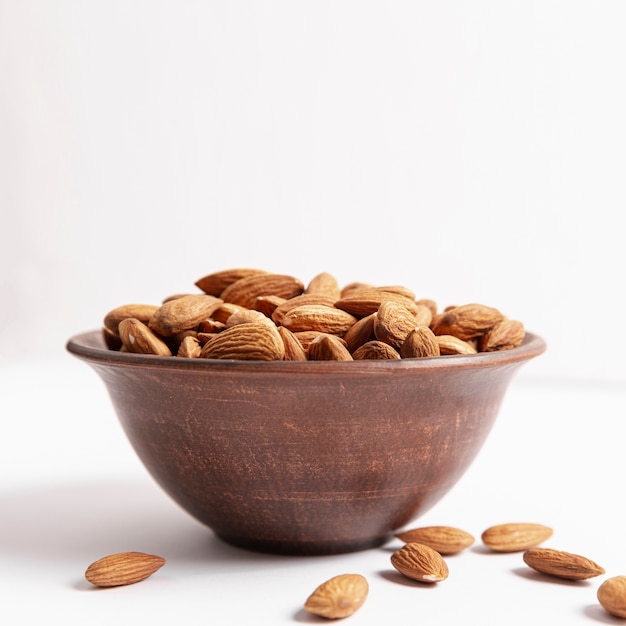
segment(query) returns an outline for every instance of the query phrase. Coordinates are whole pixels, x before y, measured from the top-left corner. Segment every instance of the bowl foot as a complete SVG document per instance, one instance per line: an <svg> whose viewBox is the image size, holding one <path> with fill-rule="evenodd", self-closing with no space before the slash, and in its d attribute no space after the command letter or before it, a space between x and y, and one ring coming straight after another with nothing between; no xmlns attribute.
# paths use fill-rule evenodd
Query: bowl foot
<svg viewBox="0 0 626 626"><path fill-rule="evenodd" d="M263 540L244 537L236 537L217 533L219 539L233 546L256 552L271 554L298 556L321 556L354 552L361 551L381 546L392 538L391 534L354 542L348 541L285 541Z"/></svg>

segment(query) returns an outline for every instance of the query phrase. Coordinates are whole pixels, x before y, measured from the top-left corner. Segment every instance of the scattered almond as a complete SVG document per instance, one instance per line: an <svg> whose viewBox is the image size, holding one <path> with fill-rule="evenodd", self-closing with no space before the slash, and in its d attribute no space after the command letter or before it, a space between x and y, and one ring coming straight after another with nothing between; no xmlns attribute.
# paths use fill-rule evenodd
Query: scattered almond
<svg viewBox="0 0 626 626"><path fill-rule="evenodd" d="M583 580L598 576L605 573L604 569L596 563L585 557L575 554L558 550L546 548L531 548L524 552L523 559L526 564L533 569L541 573L560 578L571 580Z"/></svg>
<svg viewBox="0 0 626 626"><path fill-rule="evenodd" d="M85 578L94 585L102 587L109 587L133 584L141 581L152 575L166 563L165 558L140 552L123 552L106 556L92 563L85 572Z"/></svg>
<svg viewBox="0 0 626 626"><path fill-rule="evenodd" d="M471 534L461 529L448 526L430 526L416 528L399 532L395 536L406 543L411 543L415 542L423 544L435 550L442 555L449 555L458 553L472 545L475 540Z"/></svg>
<svg viewBox="0 0 626 626"><path fill-rule="evenodd" d="M531 523L506 523L493 526L487 529L483 532L481 537L484 544L493 551L500 552L509 552L524 551L541 543L551 537L554 531L551 528L541 524Z"/></svg>
<svg viewBox="0 0 626 626"><path fill-rule="evenodd" d="M394 568L406 577L424 583L436 583L445 580L448 576L449 572L448 567L441 554L429 546L415 542L410 542L394 552L391 557L391 562Z"/></svg>
<svg viewBox="0 0 626 626"><path fill-rule="evenodd" d="M616 617L622 618L626 618L626 576L621 575L608 578L601 584L597 591L597 597L600 604L607 612Z"/></svg>
<svg viewBox="0 0 626 626"><path fill-rule="evenodd" d="M304 609L311 614L330 619L344 618L353 614L361 608L368 596L369 586L366 578L359 574L341 574L330 579L318 586L308 598L304 605Z"/></svg>

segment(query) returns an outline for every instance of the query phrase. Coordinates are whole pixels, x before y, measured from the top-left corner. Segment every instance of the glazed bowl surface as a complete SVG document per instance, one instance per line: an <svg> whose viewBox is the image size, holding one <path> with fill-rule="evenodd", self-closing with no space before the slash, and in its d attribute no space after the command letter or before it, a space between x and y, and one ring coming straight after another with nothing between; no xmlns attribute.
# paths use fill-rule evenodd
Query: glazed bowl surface
<svg viewBox="0 0 626 626"><path fill-rule="evenodd" d="M545 351L544 340L528 332L520 347L499 352L388 361L277 361L271 362L195 359L132 354L106 349L100 330L76 335L67 342L67 350L93 368L102 379L127 438L151 476L176 503L230 544L258 551L299 555L313 555L349 552L381 545L397 530L424 514L454 486L476 457L493 426L509 383L520 366Z"/></svg>

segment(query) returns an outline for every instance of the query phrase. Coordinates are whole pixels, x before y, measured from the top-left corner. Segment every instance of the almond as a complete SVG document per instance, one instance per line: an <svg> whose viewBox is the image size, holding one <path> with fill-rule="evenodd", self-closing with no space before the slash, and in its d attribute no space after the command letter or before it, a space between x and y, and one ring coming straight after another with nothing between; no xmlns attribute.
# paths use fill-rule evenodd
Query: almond
<svg viewBox="0 0 626 626"><path fill-rule="evenodd" d="M369 283L355 281L343 286L341 290L340 298L343 298L359 290L366 289L375 289L375 286Z"/></svg>
<svg viewBox="0 0 626 626"><path fill-rule="evenodd" d="M124 347L128 352L164 356L172 356L172 352L165 342L148 328L148 326L139 320L134 318L128 318L121 321L118 328L121 340Z"/></svg>
<svg viewBox="0 0 626 626"><path fill-rule="evenodd" d="M443 355L468 355L477 353L476 347L470 343L452 335L436 335L436 340L439 346L440 354Z"/></svg>
<svg viewBox="0 0 626 626"><path fill-rule="evenodd" d="M430 526L424 527L416 528L396 533L396 537L407 543L411 543L416 542L428 546L443 555L449 555L458 553L472 545L475 540L471 534L461 529L448 526Z"/></svg>
<svg viewBox="0 0 626 626"><path fill-rule="evenodd" d="M262 322L252 322L244 324L239 324L226 329L209 340L202 348L201 357L209 359L226 359L259 360L266 361L283 359L285 349L283 341L275 326Z"/></svg>
<svg viewBox="0 0 626 626"><path fill-rule="evenodd" d="M341 289L336 278L331 274L327 272L323 272L313 277L305 289L305 293L323 295L336 300L341 297Z"/></svg>
<svg viewBox="0 0 626 626"><path fill-rule="evenodd" d="M255 299L252 309L264 313L268 318L272 318L273 313L278 306L286 302L286 299L278 296L269 295L265 296L260 296Z"/></svg>
<svg viewBox="0 0 626 626"><path fill-rule="evenodd" d="M289 299L303 292L304 286L300 280L292 276L281 274L264 273L249 276L240 279L226 287L220 295L221 299L226 302L248 308L253 308L256 299L261 296L272 295Z"/></svg>
<svg viewBox="0 0 626 626"><path fill-rule="evenodd" d="M117 307L110 311L105 315L103 323L104 327L115 335L118 335L118 327L120 322L124 319L133 318L147 324L155 312L159 308L157 305L139 304L128 304Z"/></svg>
<svg viewBox="0 0 626 626"><path fill-rule="evenodd" d="M369 586L366 578L359 574L341 574L330 579L318 586L308 598L304 605L304 609L311 614L330 619L344 618L353 614L361 608L368 596Z"/></svg>
<svg viewBox="0 0 626 626"><path fill-rule="evenodd" d="M299 342L305 351L308 352L308 349L311 343L320 336L326 334L319 331L302 331L300 332L293 332L294 336Z"/></svg>
<svg viewBox="0 0 626 626"><path fill-rule="evenodd" d="M92 563L85 572L85 578L94 585L102 587L109 587L133 584L141 581L152 575L167 562L161 557L140 552L123 552L106 556Z"/></svg>
<svg viewBox="0 0 626 626"><path fill-rule="evenodd" d="M267 323L274 326L273 321L264 314L256 310L242 308L235 312L227 319L225 324L227 328L234 326L238 324L253 322Z"/></svg>
<svg viewBox="0 0 626 626"><path fill-rule="evenodd" d="M440 355L439 345L434 334L431 329L425 326L421 326L414 329L409 333L400 348L400 354L402 358L420 358L436 356Z"/></svg>
<svg viewBox="0 0 626 626"><path fill-rule="evenodd" d="M600 586L597 591L597 597L600 604L607 612L614 616L622 618L626 618L626 576L621 575L611 577L605 580Z"/></svg>
<svg viewBox="0 0 626 626"><path fill-rule="evenodd" d="M496 324L484 335L479 339L480 351L485 352L513 349L521 344L525 336L525 329L521 321L505 319Z"/></svg>
<svg viewBox="0 0 626 626"><path fill-rule="evenodd" d="M403 293L399 293L391 291L387 291L383 288L371 288L367 289L356 289L335 302L335 306L359 318L375 313L383 302L392 301L403 305L412 310L415 310L416 305L414 300Z"/></svg>
<svg viewBox="0 0 626 626"><path fill-rule="evenodd" d="M163 303L154 313L148 325L154 331L158 334L165 337L174 335L184 330L194 328L203 320L211 317L213 313L223 303L220 299L210 295L186 295Z"/></svg>
<svg viewBox="0 0 626 626"><path fill-rule="evenodd" d="M357 320L354 316L340 309L322 304L310 304L295 307L289 310L282 319L282 325L293 332L297 332L310 330L342 336Z"/></svg>
<svg viewBox="0 0 626 626"><path fill-rule="evenodd" d="M506 523L489 527L483 532L481 537L484 544L493 551L500 552L513 552L526 550L541 543L551 537L554 531L551 528L541 524L531 523Z"/></svg>
<svg viewBox="0 0 626 626"><path fill-rule="evenodd" d="M180 343L176 354L178 357L191 358L199 358L201 354L201 347L200 342L197 337L190 336L186 336Z"/></svg>
<svg viewBox="0 0 626 626"><path fill-rule="evenodd" d="M243 308L247 308L241 306L230 303L222 302L218 307L212 314L210 319L219 322L223 323L225 325L229 317Z"/></svg>
<svg viewBox="0 0 626 626"><path fill-rule="evenodd" d="M360 319L345 333L343 337L350 352L353 353L357 348L366 343L376 339L374 332L374 325L377 313L372 313L372 314Z"/></svg>
<svg viewBox="0 0 626 626"><path fill-rule="evenodd" d="M438 311L438 307L436 301L432 299L428 298L417 299L416 302L417 305L425 306L429 309L431 313L431 317L435 316Z"/></svg>
<svg viewBox="0 0 626 626"><path fill-rule="evenodd" d="M214 318L210 318L199 323L197 328L199 333L218 333L228 328L225 322L218 321ZM227 321L231 317L239 311L235 311L225 320ZM247 308L242 310L247 311Z"/></svg>
<svg viewBox="0 0 626 626"><path fill-rule="evenodd" d="M453 307L442 315L437 317L432 326L433 331L438 335L443 334L450 334L466 341L481 336L503 319L502 313L498 310L494 308L480 304L472 303Z"/></svg>
<svg viewBox="0 0 626 626"><path fill-rule="evenodd" d="M267 274L268 272L259 269L251 268L236 268L218 271L211 273L203 277L196 281L195 285L207 294L217 297L230 285L243 278L254 275Z"/></svg>
<svg viewBox="0 0 626 626"><path fill-rule="evenodd" d="M335 335L323 333L321 333L309 343L307 352L308 360L313 361L333 360L338 361L352 361L353 357L347 349L343 340Z"/></svg>
<svg viewBox="0 0 626 626"><path fill-rule="evenodd" d="M399 352L392 346L382 341L376 340L366 342L366 343L356 349L352 354L353 360L364 360L368 359L381 360L392 360L401 358Z"/></svg>
<svg viewBox="0 0 626 626"><path fill-rule="evenodd" d="M409 333L419 325L416 320L415 311L410 309L403 305L393 301L385 301L379 306L376 317L374 321L374 332L376 339L384 342L395 348L399 349L402 345ZM430 322L430 313L428 309L425 309L429 315L426 327Z"/></svg>
<svg viewBox="0 0 626 626"><path fill-rule="evenodd" d="M272 319L277 325L281 325L285 316L292 309L305 305L313 304L316 305L325 305L333 308L336 299L325 295L313 293L304 293L285 300L275 308L272 314Z"/></svg>
<svg viewBox="0 0 626 626"><path fill-rule="evenodd" d="M307 361L307 354L301 343L293 332L282 326L278 326L277 330L283 341L285 349L283 360L292 361Z"/></svg>
<svg viewBox="0 0 626 626"><path fill-rule="evenodd" d="M567 552L559 550L544 548L531 548L524 552L523 559L526 564L533 569L541 573L560 578L571 580L583 580L598 576L605 573L604 569L596 563L585 557Z"/></svg>
<svg viewBox="0 0 626 626"><path fill-rule="evenodd" d="M428 583L435 583L445 580L448 576L449 572L448 567L441 554L429 546L416 542L408 542L401 548L393 553L391 557L391 562L395 569L408 578L421 582Z"/></svg>

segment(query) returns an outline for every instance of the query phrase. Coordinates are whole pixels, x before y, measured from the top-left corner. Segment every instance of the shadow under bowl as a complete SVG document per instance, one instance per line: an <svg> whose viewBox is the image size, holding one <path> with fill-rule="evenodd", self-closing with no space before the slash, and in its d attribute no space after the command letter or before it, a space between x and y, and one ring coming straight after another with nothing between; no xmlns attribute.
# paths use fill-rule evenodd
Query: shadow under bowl
<svg viewBox="0 0 626 626"><path fill-rule="evenodd" d="M545 341L530 332L516 349L466 356L448 356L390 361L315 362L205 360L132 354L107 350L99 330L73 336L67 343L67 350L90 365L103 380L127 438L150 474L171 498L228 543L256 551L298 555L316 555L349 552L381 545L398 529L426 512L452 488L475 458L491 430L507 388L518 367L546 350Z"/></svg>

